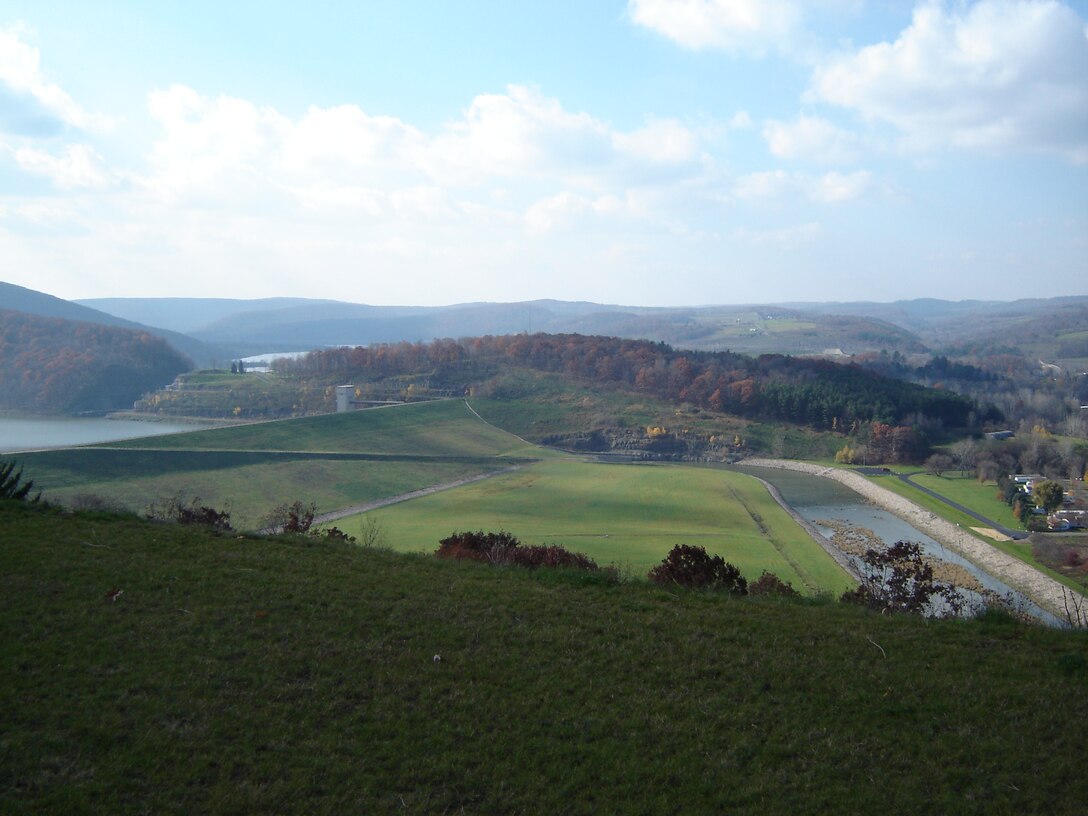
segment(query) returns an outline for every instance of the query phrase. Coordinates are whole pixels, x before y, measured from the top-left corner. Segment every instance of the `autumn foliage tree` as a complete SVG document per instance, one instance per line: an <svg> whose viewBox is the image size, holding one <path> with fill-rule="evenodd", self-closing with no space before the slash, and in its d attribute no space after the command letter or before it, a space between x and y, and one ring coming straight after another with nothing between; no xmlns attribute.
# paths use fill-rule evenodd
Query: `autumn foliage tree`
<svg viewBox="0 0 1088 816"><path fill-rule="evenodd" d="M83 322L44 317L0 309L0 407L42 413L64 413L105 410L131 406L142 394L171 382L177 375L191 368L191 362L161 339L147 333Z"/></svg>
<svg viewBox="0 0 1088 816"><path fill-rule="evenodd" d="M1064 488L1060 483L1050 480L1045 480L1033 486L1032 495L1037 506L1042 508L1049 513L1061 507L1064 499Z"/></svg>
<svg viewBox="0 0 1088 816"><path fill-rule="evenodd" d="M572 334L551 335L537 334L436 341L430 344L410 343L318 350L298 359L277 361L278 370L302 376L367 380L424 372L428 386L459 389L488 378L503 364L557 373L633 390L711 410L746 416L783 420L825 429L855 427L859 423L871 423L876 455L883 461L903 461L918 454L919 441L904 423L922 417L951 426L962 426L980 408L970 399L948 392L887 378L858 366L780 355L765 355L755 358L729 352L679 351L661 343Z"/></svg>

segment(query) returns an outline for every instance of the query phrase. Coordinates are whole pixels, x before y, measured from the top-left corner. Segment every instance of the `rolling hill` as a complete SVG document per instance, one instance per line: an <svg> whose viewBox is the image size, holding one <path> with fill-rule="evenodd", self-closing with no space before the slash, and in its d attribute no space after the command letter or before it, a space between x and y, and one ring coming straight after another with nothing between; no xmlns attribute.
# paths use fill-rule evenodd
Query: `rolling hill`
<svg viewBox="0 0 1088 816"><path fill-rule="evenodd" d="M27 314L116 327L149 334L160 337L176 349L200 365L206 364L215 358L230 359L230 354L222 353L227 350L208 345L197 339L181 333L151 326L31 289L0 281L0 308Z"/></svg>
<svg viewBox="0 0 1088 816"><path fill-rule="evenodd" d="M0 408L39 413L67 413L104 411L130 407L144 392L166 386L179 374L190 369L192 363L163 340L147 332L55 317L48 317L0 309Z"/></svg>
<svg viewBox="0 0 1088 816"><path fill-rule="evenodd" d="M696 350L733 350L757 353L819 354L829 350L844 353L884 349L908 353L925 351L925 346L908 331L884 320L860 316L808 315L774 306L717 306L682 308L655 308L546 300L518 303L469 303L438 307L381 306L317 300L283 299L244 300L198 299L112 299L81 301L121 316L147 313L163 325L182 328L204 342L255 353L307 350L326 346L428 341L441 338L540 332L593 334L658 341Z"/></svg>

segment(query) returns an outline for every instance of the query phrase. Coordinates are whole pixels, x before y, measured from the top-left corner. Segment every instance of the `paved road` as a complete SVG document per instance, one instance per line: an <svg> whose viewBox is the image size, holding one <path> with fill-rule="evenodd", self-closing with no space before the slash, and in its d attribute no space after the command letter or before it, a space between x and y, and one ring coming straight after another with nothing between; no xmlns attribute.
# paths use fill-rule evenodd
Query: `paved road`
<svg viewBox="0 0 1088 816"><path fill-rule="evenodd" d="M1028 534L1022 530L1014 530L1001 526L996 522L983 516L972 510L928 488L914 482L911 478L924 472L922 470L909 473L897 474L900 480L910 485L914 488L979 521L985 526L993 529L1013 539L1020 540L1027 538Z"/></svg>

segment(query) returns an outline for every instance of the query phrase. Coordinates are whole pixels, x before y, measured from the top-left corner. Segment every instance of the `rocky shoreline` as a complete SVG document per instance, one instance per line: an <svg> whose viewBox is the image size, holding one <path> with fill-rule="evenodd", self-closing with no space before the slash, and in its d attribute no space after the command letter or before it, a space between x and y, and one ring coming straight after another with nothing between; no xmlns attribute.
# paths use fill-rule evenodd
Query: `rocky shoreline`
<svg viewBox="0 0 1088 816"><path fill-rule="evenodd" d="M1066 599L1071 591L1058 582L1027 564L981 541L955 525L922 508L905 498L849 470L827 467L789 460L753 458L744 460L737 464L791 470L832 479L855 491L875 505L902 519L1030 599L1062 620L1066 620Z"/></svg>

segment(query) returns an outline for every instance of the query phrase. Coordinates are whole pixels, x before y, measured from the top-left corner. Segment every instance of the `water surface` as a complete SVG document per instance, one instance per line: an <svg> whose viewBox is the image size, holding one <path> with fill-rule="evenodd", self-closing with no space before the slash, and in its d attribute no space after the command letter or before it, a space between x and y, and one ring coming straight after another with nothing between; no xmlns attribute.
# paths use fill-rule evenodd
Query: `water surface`
<svg viewBox="0 0 1088 816"><path fill-rule="evenodd" d="M208 426L201 424L83 417L0 416L0 455L33 450L91 444L198 430Z"/></svg>
<svg viewBox="0 0 1088 816"><path fill-rule="evenodd" d="M783 498L803 518L812 524L829 540L835 531L822 522L839 522L853 528L864 528L871 531L886 545L905 540L916 542L927 555L962 567L972 574L984 587L1002 597L1011 597L1013 603L1034 617L1053 625L1062 625L1059 619L1007 585L905 521L885 510L869 503L860 494L833 480L800 472L770 468L740 466L728 468L758 477L776 486Z"/></svg>

